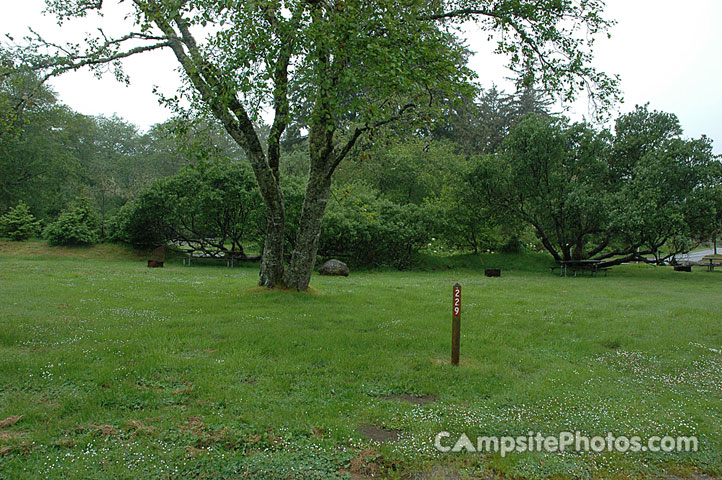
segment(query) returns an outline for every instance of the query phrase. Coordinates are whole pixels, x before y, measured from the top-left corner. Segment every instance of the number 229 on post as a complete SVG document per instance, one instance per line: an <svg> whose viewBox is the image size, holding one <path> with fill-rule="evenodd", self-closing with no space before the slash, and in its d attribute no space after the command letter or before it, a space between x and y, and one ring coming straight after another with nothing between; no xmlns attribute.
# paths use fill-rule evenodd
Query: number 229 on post
<svg viewBox="0 0 722 480"><path fill-rule="evenodd" d="M461 286L457 284L454 286L453 293L453 316L460 316L461 310Z"/></svg>

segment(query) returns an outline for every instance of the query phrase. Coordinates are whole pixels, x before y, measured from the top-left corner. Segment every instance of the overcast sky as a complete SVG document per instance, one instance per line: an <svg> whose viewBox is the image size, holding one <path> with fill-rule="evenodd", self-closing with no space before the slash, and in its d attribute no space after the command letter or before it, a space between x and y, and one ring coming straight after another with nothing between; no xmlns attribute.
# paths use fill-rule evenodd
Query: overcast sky
<svg viewBox="0 0 722 480"><path fill-rule="evenodd" d="M715 153L722 154L722 29L717 25L722 17L722 0L690 0L682 6L678 0L607 0L606 16L619 22L611 31L612 39L598 38L595 65L600 70L621 75L624 104L618 107L621 114L633 109L635 104L650 103L651 108L674 113L680 118L686 136L695 137L705 134L714 139ZM53 86L62 101L77 111L86 114L118 115L144 129L168 118L171 112L158 105L157 97L152 92L154 86L160 86L163 92L172 94L179 84L175 61L170 50L145 54L126 60L126 72L130 75L132 84L128 88L108 75L100 81L88 72L72 72L52 81ZM44 0L24 0L16 2L5 1L0 19L0 31L20 38L30 26L51 41L59 42L68 39L78 41L82 31L66 26L60 29L52 18L41 16ZM511 91L504 78L510 75L503 67L503 58L488 54L490 47L483 32L472 29L469 33L469 46L477 53L472 60L472 66L478 73L482 85L489 86L494 83ZM105 26L106 33L112 34L113 24L108 21ZM586 106L575 107L578 116L586 112Z"/></svg>

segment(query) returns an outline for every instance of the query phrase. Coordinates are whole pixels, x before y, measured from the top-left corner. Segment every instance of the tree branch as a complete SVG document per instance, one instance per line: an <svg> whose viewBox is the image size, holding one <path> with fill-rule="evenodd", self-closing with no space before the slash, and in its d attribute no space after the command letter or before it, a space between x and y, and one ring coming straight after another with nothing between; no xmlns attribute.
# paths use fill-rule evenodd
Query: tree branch
<svg viewBox="0 0 722 480"><path fill-rule="evenodd" d="M433 21L454 18L468 17L473 15L496 16L493 12L485 9L471 8L463 8L437 14L429 15L424 15L417 17L418 20L425 21Z"/></svg>
<svg viewBox="0 0 722 480"><path fill-rule="evenodd" d="M370 125L368 124L361 128L355 128L354 132L344 146L334 156L334 160L327 175L330 177L341 162L353 148L359 138L367 131L392 123L401 119L405 112L415 108L416 104L406 104L394 115L384 120L376 122Z"/></svg>
<svg viewBox="0 0 722 480"><path fill-rule="evenodd" d="M138 32L133 32L118 38L108 38L102 29L98 30L104 41L85 52L81 53L72 49L46 40L40 35L31 29L37 43L48 48L62 53L62 55L50 56L41 56L37 58L30 59L26 62L30 69L34 71L50 70L42 81L69 71L74 71L87 66L92 68L101 65L111 63L138 54L171 46L167 37L156 36ZM124 51L116 50L125 43L132 40L151 40L158 43L130 48Z"/></svg>
<svg viewBox="0 0 722 480"><path fill-rule="evenodd" d="M279 166L280 160L280 139L289 123L290 109L288 95L289 88L288 71L292 55L295 48L295 34L301 10L297 10L294 14L288 27L287 35L283 36L279 35L281 46L278 57L272 68L274 85L273 98L275 113L268 140L268 162L277 180L280 180ZM271 27L279 31L279 20L273 11L264 10L264 14Z"/></svg>

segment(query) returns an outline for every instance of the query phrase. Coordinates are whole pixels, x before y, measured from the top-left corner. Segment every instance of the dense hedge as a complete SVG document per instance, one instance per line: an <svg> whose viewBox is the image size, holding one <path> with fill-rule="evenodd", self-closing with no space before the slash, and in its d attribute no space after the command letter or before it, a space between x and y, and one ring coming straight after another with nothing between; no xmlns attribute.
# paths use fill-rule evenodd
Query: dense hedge
<svg viewBox="0 0 722 480"><path fill-rule="evenodd" d="M420 206L412 204L400 205L379 197L373 192L355 192L351 194L348 190L345 195L333 197L324 218L319 244L319 254L324 257L337 257L358 265L373 266L389 266L401 269L409 267L420 250L429 243L440 229L441 215L439 209L429 206Z"/></svg>

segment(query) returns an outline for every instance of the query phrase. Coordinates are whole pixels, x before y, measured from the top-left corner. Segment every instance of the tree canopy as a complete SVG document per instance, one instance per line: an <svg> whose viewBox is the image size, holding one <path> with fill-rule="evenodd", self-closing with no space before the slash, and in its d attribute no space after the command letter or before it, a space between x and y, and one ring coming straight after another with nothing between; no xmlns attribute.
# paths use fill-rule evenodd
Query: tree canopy
<svg viewBox="0 0 722 480"><path fill-rule="evenodd" d="M484 158L470 174L474 181L470 185L482 199L480 203L496 209L531 225L544 246L555 259L594 258L612 264L653 255L660 261L691 249L695 242L709 238L708 230L714 223L715 210L710 206L710 198L719 179L708 138L684 139L676 116L662 112L650 111L647 106L638 106L634 111L617 119L615 133L595 129L585 124L569 124L566 120L530 115L519 122L504 141L501 155Z"/></svg>

